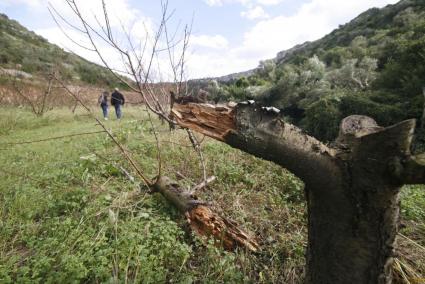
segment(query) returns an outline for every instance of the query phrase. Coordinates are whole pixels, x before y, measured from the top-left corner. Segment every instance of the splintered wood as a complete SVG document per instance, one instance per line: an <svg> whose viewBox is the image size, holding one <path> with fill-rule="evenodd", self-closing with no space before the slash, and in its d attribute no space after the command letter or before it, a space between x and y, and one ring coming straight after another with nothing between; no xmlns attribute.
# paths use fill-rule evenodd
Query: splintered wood
<svg viewBox="0 0 425 284"><path fill-rule="evenodd" d="M217 241L221 242L222 246L227 250L233 250L239 247L244 247L254 252L259 251L259 246L257 242L245 232L238 228L235 223L222 217L215 213L208 207L200 205L186 212L186 216L192 230L202 236L213 236Z"/></svg>
<svg viewBox="0 0 425 284"><path fill-rule="evenodd" d="M234 114L234 108L229 105L222 105L200 104L191 103L185 104L179 104L175 103L171 111L174 118L180 126L188 128L211 137L220 141L224 141L227 134L231 131L236 129Z"/></svg>
<svg viewBox="0 0 425 284"><path fill-rule="evenodd" d="M165 198L185 215L192 230L201 237L212 237L227 250L233 250L238 247L242 247L255 252L259 250L259 246L253 237L251 237L241 229L238 228L237 224L213 212L211 208L204 202L198 199L197 196L189 192L175 181L165 176L160 176L152 187L153 191L160 193Z"/></svg>

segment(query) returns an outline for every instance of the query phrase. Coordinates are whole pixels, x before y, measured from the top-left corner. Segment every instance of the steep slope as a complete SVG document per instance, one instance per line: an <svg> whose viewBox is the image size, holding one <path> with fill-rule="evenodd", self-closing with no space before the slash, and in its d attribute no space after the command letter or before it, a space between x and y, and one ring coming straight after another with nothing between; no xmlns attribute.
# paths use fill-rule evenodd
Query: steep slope
<svg viewBox="0 0 425 284"><path fill-rule="evenodd" d="M0 67L7 69L17 69L25 74L38 75L50 72L51 68L59 69L64 78L75 83L86 83L94 85L111 86L118 84L118 80L106 69L96 64L90 62L74 54L69 53L57 46L48 42L47 40L22 26L17 21L10 19L5 14L0 14Z"/></svg>
<svg viewBox="0 0 425 284"><path fill-rule="evenodd" d="M299 48L288 56L282 56L283 51L276 56L277 63L292 62L296 61L298 56L305 56L309 57L315 54L338 47L346 47L350 46L353 40L357 37L361 36L367 39L376 39L376 36L385 34L389 36L394 37L398 34L407 32L404 28L422 20L424 14L425 2L421 0L403 0L393 5L389 5L381 9L377 8L372 8L364 12L348 23L340 27L324 37L316 41L303 44L302 48ZM379 44L378 42L371 42L368 44L374 46Z"/></svg>
<svg viewBox="0 0 425 284"><path fill-rule="evenodd" d="M223 84L204 83L203 88L208 90L214 100L235 100L254 99L281 109L286 119L302 127L311 134L323 139L331 140L336 136L339 122L344 117L351 114L362 114L372 116L382 125L389 125L408 118L421 118L423 109L423 98L422 89L425 85L425 0L402 0L396 4L387 6L381 9L373 8L363 13L350 22L340 27L321 39L296 46L289 50L281 52L273 59L262 61L254 73Z"/></svg>

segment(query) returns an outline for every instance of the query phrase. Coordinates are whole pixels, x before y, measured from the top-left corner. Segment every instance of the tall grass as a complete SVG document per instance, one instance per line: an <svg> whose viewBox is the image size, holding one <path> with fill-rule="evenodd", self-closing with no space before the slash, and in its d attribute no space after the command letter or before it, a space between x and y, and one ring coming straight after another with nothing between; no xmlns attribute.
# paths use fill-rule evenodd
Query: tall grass
<svg viewBox="0 0 425 284"><path fill-rule="evenodd" d="M114 145L104 134L98 134L39 143L11 146L4 143L30 140L96 130L96 124L82 112L72 113L67 109L56 109L41 119L22 109L0 109L0 283L66 283L85 282L162 283L166 282L183 283L302 283L306 242L306 211L302 182L280 167L253 157L207 138L202 145L207 162L208 174L217 176L217 181L198 193L202 199L210 201L216 209L237 222L257 236L262 248L261 252L254 254L245 251L225 252L220 248L193 236L185 225L185 219L158 194L152 194L129 181L117 168L117 164L131 169L123 160ZM136 108L125 108L122 121L110 120L105 123L120 141L126 145L145 173L152 177L156 174L156 149L153 136L145 113ZM183 184L191 186L203 177L197 154L190 148L190 144L183 131L170 132L156 120L159 130L165 174L177 179ZM409 187L402 195L403 234L424 246L424 221L425 196L423 187ZM400 259L421 273L425 270L417 247L401 240L402 247Z"/></svg>

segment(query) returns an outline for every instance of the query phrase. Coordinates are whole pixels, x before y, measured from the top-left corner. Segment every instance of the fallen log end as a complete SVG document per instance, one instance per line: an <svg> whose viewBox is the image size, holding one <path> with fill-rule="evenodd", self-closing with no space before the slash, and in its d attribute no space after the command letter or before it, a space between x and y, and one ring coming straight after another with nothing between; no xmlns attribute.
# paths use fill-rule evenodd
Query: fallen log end
<svg viewBox="0 0 425 284"><path fill-rule="evenodd" d="M188 211L186 213L187 220L192 230L201 236L212 237L217 241L221 243L226 250L234 250L238 247L245 248L253 252L256 252L260 250L259 245L254 238L250 236L239 228L235 223L222 217L215 213L208 207L201 205L195 207Z"/></svg>

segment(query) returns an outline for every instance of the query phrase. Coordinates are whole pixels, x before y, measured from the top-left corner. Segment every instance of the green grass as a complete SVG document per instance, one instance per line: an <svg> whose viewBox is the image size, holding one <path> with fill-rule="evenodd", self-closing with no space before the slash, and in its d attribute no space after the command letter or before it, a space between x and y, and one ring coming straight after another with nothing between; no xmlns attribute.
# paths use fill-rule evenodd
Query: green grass
<svg viewBox="0 0 425 284"><path fill-rule="evenodd" d="M177 283L302 283L306 239L306 210L304 201L303 184L295 177L280 167L253 157L207 138L202 143L207 163L208 175L216 175L218 180L198 193L202 199L212 202L215 208L257 236L262 248L260 253L254 254L243 251L225 252L211 244L206 245L188 231L183 217L158 194L151 194L128 181L117 168L117 164L131 170L113 143L103 133L22 145L4 145L11 142L36 140L63 135L100 130L93 120L82 112L73 115L68 109L59 109L48 113L41 119L22 109L0 109L0 283L78 283L82 282ZM152 178L157 174L157 153L152 132L145 112L135 108L125 108L122 121L110 120L105 124L130 151L144 173ZM202 173L197 154L189 147L183 147L177 144L189 146L189 141L181 130L170 134L165 125L155 121L158 127L164 173L188 186L201 180ZM402 213L405 226L403 233L423 245L425 197L423 187L407 187L402 194ZM406 245L406 253L414 256L414 248Z"/></svg>

